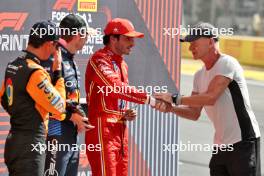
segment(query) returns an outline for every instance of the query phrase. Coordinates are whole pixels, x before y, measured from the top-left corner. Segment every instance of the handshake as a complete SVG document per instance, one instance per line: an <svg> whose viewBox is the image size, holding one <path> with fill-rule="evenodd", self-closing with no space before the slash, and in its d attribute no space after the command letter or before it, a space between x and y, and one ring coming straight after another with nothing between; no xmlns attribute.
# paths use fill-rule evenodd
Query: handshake
<svg viewBox="0 0 264 176"><path fill-rule="evenodd" d="M181 103L181 95L178 93L173 94L169 93L156 93L155 95L154 93L154 98L152 97L149 98L152 99L156 98L155 99L154 102L156 103L151 103L151 100L150 101L150 105L157 110L163 112L172 112L173 108L173 106L182 104Z"/></svg>

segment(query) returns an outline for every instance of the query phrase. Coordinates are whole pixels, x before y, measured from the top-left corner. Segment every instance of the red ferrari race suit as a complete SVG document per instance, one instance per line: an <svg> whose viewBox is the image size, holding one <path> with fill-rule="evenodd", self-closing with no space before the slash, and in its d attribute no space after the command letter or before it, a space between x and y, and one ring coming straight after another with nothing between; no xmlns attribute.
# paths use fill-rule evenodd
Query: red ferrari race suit
<svg viewBox="0 0 264 176"><path fill-rule="evenodd" d="M94 54L89 61L87 66L85 78L85 84L88 108L88 116L91 124L96 128L86 132L87 155L92 171L93 176L98 176L102 175L111 176L128 176L128 136L125 121L121 120L123 114L126 109L126 101L128 101L143 104L147 101L147 94L138 90L134 87L128 85L128 69L127 65L121 56L115 54L106 46L105 48L101 49Z"/></svg>

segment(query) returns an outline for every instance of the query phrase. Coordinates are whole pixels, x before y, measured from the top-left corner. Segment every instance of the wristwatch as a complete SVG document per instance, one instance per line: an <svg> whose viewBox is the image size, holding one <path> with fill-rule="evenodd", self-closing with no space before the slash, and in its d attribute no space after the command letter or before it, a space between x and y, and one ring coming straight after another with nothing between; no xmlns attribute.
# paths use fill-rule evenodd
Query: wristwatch
<svg viewBox="0 0 264 176"><path fill-rule="evenodd" d="M179 94L177 93L173 93L175 94L171 94L173 95L171 96L173 104L175 104L176 106L178 97Z"/></svg>
<svg viewBox="0 0 264 176"><path fill-rule="evenodd" d="M182 96L178 93L174 93L176 94L173 94L171 98L172 98L172 100L173 104L178 105L182 104L181 103Z"/></svg>

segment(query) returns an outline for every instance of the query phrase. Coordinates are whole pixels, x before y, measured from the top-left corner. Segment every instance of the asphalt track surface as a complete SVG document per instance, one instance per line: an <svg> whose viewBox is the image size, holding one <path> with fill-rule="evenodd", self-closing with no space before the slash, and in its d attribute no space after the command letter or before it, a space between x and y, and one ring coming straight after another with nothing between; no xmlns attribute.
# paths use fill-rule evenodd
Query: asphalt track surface
<svg viewBox="0 0 264 176"><path fill-rule="evenodd" d="M246 67L245 70L250 97L251 104L260 127L262 137L261 138L261 158L262 162L261 166L262 172L262 176L264 176L264 118L263 119L264 113L264 75L263 77L264 69L261 73L261 70L254 68L250 68ZM187 120L180 118L179 124L180 132L180 141L184 144L212 144L213 140L214 130L212 124L208 119L204 111L198 121L193 121ZM209 176L209 170L208 166L211 156L211 152L205 151L180 151L179 172L179 176ZM183 60L182 63L181 86L181 93L184 95L190 95L192 88L193 74L201 65L201 63L195 61Z"/></svg>

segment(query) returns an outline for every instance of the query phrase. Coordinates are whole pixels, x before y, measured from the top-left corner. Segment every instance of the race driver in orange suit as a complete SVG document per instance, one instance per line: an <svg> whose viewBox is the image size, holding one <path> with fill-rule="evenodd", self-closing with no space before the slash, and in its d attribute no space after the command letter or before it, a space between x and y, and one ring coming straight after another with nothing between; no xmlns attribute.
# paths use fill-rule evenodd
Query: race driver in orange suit
<svg viewBox="0 0 264 176"><path fill-rule="evenodd" d="M107 24L104 30L105 36L104 34L103 40L105 47L97 51L90 59L87 66L85 78L85 85L87 97L88 111L89 120L96 129L86 132L86 145L93 144L95 148L91 149L87 148L87 155L92 171L93 176L99 176L103 175L110 176L128 176L128 140L126 124L126 120L130 120L134 119L136 115L134 111L127 109L126 101L142 104L148 104L155 105L155 99L143 92L141 92L134 87L128 85L128 68L122 56L130 53L131 49L134 45L134 38L141 38L145 35L142 33L135 31L132 23L127 19L115 18Z"/></svg>
<svg viewBox="0 0 264 176"><path fill-rule="evenodd" d="M38 176L43 176L44 172L45 156L45 142L47 131L48 118L49 112L56 114L59 120L64 120L65 116L65 93L64 80L61 76L61 61L60 50L56 49L58 37L56 34L50 35L41 33L40 31L51 29L55 30L56 25L48 21L43 21L33 25L30 32L28 45L25 51L16 59L8 63L5 73L4 81L1 92L1 104L10 116L11 128L7 137L5 145L4 157L10 176L27 176L31 175ZM54 76L52 80L44 68L39 65L41 60L47 60L52 53L54 55L53 74Z"/></svg>

